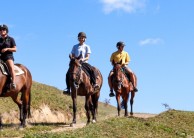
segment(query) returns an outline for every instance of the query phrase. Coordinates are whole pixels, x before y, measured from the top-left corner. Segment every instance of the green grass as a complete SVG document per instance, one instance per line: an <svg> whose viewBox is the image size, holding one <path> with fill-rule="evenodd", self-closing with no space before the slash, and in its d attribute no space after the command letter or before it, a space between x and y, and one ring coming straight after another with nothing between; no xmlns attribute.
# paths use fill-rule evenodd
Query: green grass
<svg viewBox="0 0 194 138"><path fill-rule="evenodd" d="M15 137L38 138L62 138L66 137L77 138L77 137L82 138L113 138L111 137L118 138L187 138L194 137L194 112L171 110L167 111L160 114L155 117L146 119L133 117L116 117L117 113L117 109L115 107L108 105L106 107L104 103L99 102L99 108L97 117L98 121L96 124L90 124L83 128L54 133L50 131L52 130L61 127L61 124L52 124L45 123L33 125L22 130L18 130L19 124L4 124L4 128L3 131L0 131L0 137ZM59 111L65 114L72 113L72 101L70 96L66 96L62 94L62 91L54 87L34 82L33 81L32 92L32 105L31 103L33 109L38 109L41 105L45 104L49 106L51 110L55 111ZM8 112L8 113L14 110L18 111L16 104L9 98L0 98L0 113ZM85 113L84 104L84 97L79 97L77 101L78 101L78 115ZM76 122L86 122L86 116L80 116ZM120 115L123 116L123 114Z"/></svg>
<svg viewBox="0 0 194 138"><path fill-rule="evenodd" d="M171 110L166 112L165 112L155 117L146 119L131 117L125 118L127 117L113 117L97 123L88 125L86 127L78 129L72 131L68 131L57 133L52 133L48 132L44 133L28 134L24 136L26 137L35 137L39 138L43 137L48 138L62 138L66 137L77 138L77 137L82 138L100 138L98 137L107 138L113 138L111 137L118 138L185 138L194 137L194 112L190 112Z"/></svg>

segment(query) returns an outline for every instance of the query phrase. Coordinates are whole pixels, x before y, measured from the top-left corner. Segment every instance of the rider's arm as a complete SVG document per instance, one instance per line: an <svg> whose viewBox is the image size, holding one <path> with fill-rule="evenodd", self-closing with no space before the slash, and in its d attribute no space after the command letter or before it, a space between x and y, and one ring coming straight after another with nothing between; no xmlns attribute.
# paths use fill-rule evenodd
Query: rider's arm
<svg viewBox="0 0 194 138"><path fill-rule="evenodd" d="M14 52L16 52L16 46L11 47L13 48L3 48L1 52L3 53L7 51Z"/></svg>
<svg viewBox="0 0 194 138"><path fill-rule="evenodd" d="M86 54L86 57L81 59L83 62L89 60L90 54L88 54L90 53Z"/></svg>

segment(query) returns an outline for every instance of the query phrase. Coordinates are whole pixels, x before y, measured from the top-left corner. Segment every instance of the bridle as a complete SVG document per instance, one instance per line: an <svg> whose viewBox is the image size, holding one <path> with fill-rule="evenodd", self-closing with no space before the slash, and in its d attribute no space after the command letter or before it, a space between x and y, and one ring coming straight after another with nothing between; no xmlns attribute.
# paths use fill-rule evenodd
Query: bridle
<svg viewBox="0 0 194 138"><path fill-rule="evenodd" d="M75 72L74 70L71 72L70 70L70 74L73 76L75 75L75 78L73 77L73 80L72 80L75 88L78 89L81 82L81 74L82 68L81 64L77 65L78 67L78 71ZM74 65L73 69L74 67L75 68L76 65ZM74 61L72 61L76 63L75 64L78 64Z"/></svg>
<svg viewBox="0 0 194 138"><path fill-rule="evenodd" d="M122 87L123 85L124 78L125 76L123 72L123 70L120 66L119 69L117 66L119 65L115 65L114 69L113 70L114 74L115 78L114 76L115 79L114 80L117 84L118 85L118 89L121 89L121 85ZM118 77L118 73L121 72L121 77L119 77L120 75Z"/></svg>

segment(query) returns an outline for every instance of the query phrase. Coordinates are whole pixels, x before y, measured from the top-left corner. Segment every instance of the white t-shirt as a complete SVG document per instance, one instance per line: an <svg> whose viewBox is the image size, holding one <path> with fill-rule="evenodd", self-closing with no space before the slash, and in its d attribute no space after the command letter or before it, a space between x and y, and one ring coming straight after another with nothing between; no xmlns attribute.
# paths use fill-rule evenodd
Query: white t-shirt
<svg viewBox="0 0 194 138"><path fill-rule="evenodd" d="M84 43L83 45L77 44L73 46L71 53L75 55L75 57L79 57L81 53L82 56L80 57L85 58L86 56L86 55L91 53L91 51L90 46Z"/></svg>

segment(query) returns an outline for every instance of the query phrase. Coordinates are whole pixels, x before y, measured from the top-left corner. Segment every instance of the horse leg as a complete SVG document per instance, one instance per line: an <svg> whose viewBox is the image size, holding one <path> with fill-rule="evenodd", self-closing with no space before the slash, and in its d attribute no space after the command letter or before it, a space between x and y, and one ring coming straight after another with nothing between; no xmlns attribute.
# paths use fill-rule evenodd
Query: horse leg
<svg viewBox="0 0 194 138"><path fill-rule="evenodd" d="M116 91L116 96L117 104L118 116L120 116L121 105L120 100L120 93L119 95Z"/></svg>
<svg viewBox="0 0 194 138"><path fill-rule="evenodd" d="M133 101L135 94L134 90L133 92L132 90L131 95L130 104L131 108L130 115L133 115L133 105L134 99Z"/></svg>
<svg viewBox="0 0 194 138"><path fill-rule="evenodd" d="M26 89L26 91L25 89L21 96L22 106L21 104L21 109L20 114L21 112L20 116L21 120L21 126L23 129L26 125L26 122L27 114L31 114L27 112L29 111L30 113L30 90Z"/></svg>
<svg viewBox="0 0 194 138"><path fill-rule="evenodd" d="M98 98L99 98L97 94L93 95L92 96L92 101L93 105L92 116L93 114L92 122L95 123L96 123L97 119L96 118L98 105Z"/></svg>
<svg viewBox="0 0 194 138"><path fill-rule="evenodd" d="M127 117L128 115L128 103L127 105L128 101L129 95L128 93L125 97L125 99L123 96L124 107L125 111L125 115L123 116Z"/></svg>
<svg viewBox="0 0 194 138"><path fill-rule="evenodd" d="M77 106L76 97L74 97L72 98L73 102L73 119L72 124L76 124L76 116Z"/></svg>
<svg viewBox="0 0 194 138"><path fill-rule="evenodd" d="M19 99L18 98L18 93L15 94L11 96L12 99L18 106L20 114L20 118L19 119L22 125L23 118L22 114L23 115L22 101Z"/></svg>
<svg viewBox="0 0 194 138"><path fill-rule="evenodd" d="M90 108L91 96L90 95L86 95L85 104L86 115L88 120L87 119L87 124L91 123L90 122L90 110L91 106Z"/></svg>
<svg viewBox="0 0 194 138"><path fill-rule="evenodd" d="M0 131L2 128L2 117L0 115Z"/></svg>

